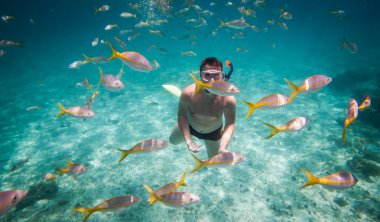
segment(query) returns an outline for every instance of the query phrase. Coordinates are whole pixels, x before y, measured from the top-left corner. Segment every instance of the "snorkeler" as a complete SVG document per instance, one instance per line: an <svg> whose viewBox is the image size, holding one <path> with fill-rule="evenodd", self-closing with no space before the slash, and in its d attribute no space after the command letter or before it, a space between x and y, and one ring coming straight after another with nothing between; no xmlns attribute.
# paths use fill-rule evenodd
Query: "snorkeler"
<svg viewBox="0 0 380 222"><path fill-rule="evenodd" d="M202 147L193 141L191 135L204 140L207 152L209 158L221 152L226 152L229 143L234 131L236 115L236 100L234 96L218 96L204 89L195 95L193 95L196 89L196 84L194 83L184 89L180 97L178 112L178 123L172 131L169 139L171 144L178 144L185 141L190 152L199 152ZM228 80L232 74L233 68L232 64L228 60L226 63L230 68L230 72L226 75L222 72L223 66L221 62L216 57L211 57L203 60L200 66L200 78L202 82L207 83L219 80Z"/></svg>

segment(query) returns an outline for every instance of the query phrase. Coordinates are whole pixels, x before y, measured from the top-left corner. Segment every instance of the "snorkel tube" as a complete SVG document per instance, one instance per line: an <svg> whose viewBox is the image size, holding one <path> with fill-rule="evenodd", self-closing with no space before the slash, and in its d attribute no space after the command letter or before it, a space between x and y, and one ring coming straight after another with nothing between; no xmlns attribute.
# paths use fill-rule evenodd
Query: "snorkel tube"
<svg viewBox="0 0 380 222"><path fill-rule="evenodd" d="M230 69L228 73L228 74L225 75L224 80L224 81L228 81L233 71L233 64L228 60L226 60L225 63Z"/></svg>

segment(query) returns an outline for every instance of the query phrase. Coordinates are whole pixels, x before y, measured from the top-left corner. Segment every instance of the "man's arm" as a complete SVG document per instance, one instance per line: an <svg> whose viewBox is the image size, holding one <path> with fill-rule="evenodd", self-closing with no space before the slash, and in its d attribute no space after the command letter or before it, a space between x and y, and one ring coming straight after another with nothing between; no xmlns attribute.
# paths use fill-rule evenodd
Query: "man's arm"
<svg viewBox="0 0 380 222"><path fill-rule="evenodd" d="M235 128L236 112L236 98L231 96L228 100L224 111L225 121L225 125L223 135L221 139L219 150L219 152L221 152L226 151L231 138L233 134Z"/></svg>
<svg viewBox="0 0 380 222"><path fill-rule="evenodd" d="M178 125L181 130L183 137L187 144L189 143L187 142L191 142L191 138L189 126L187 118L187 113L189 109L188 100L188 95L187 95L184 93L182 93L180 98L178 110Z"/></svg>
<svg viewBox="0 0 380 222"><path fill-rule="evenodd" d="M192 141L190 131L189 125L187 117L187 113L189 110L189 94L183 92L181 95L179 103L178 112L178 125L181 130L184 139L186 143L189 150L193 152L199 152L201 148L201 146L199 146Z"/></svg>

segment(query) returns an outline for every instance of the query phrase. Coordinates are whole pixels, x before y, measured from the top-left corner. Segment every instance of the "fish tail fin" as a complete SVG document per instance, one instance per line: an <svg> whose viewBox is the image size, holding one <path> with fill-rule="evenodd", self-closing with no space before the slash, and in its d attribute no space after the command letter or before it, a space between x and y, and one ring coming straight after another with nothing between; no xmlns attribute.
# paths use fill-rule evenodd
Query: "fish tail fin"
<svg viewBox="0 0 380 222"><path fill-rule="evenodd" d="M178 186L187 186L185 182L185 179L188 171L186 170L182 176L178 184L180 185Z"/></svg>
<svg viewBox="0 0 380 222"><path fill-rule="evenodd" d="M112 55L107 59L108 61L112 60L116 58L118 58L118 53L114 47L113 47L109 41L107 41L107 42L110 47L112 51Z"/></svg>
<svg viewBox="0 0 380 222"><path fill-rule="evenodd" d="M286 78L284 79L289 85L291 90L291 94L289 98L289 102L293 101L296 96L297 96L299 92L299 88L293 83L287 79Z"/></svg>
<svg viewBox="0 0 380 222"><path fill-rule="evenodd" d="M98 8L94 7L95 13L96 15L99 11Z"/></svg>
<svg viewBox="0 0 380 222"><path fill-rule="evenodd" d="M194 95L195 95L201 91L203 88L204 90L204 84L193 75L191 73L190 75L193 79L196 85L196 89L194 93Z"/></svg>
<svg viewBox="0 0 380 222"><path fill-rule="evenodd" d="M84 58L84 61L89 62L95 63L95 60L94 62L93 58L86 56L88 55L82 54Z"/></svg>
<svg viewBox="0 0 380 222"><path fill-rule="evenodd" d="M92 84L89 83L87 77L85 77L84 80L85 86L86 84L87 89L91 90L92 88Z"/></svg>
<svg viewBox="0 0 380 222"><path fill-rule="evenodd" d="M62 169L57 162L53 161L55 162L53 162L57 169L58 169L58 173L61 174L62 174L62 170L60 169Z"/></svg>
<svg viewBox="0 0 380 222"><path fill-rule="evenodd" d="M58 102L58 104L57 102L59 109L60 107L60 112L57 116L57 118L59 118L65 114L67 113L67 111L63 106L62 104Z"/></svg>
<svg viewBox="0 0 380 222"><path fill-rule="evenodd" d="M99 68L100 77L97 87L100 87L102 85L103 81L103 69L102 71L101 67L97 67Z"/></svg>
<svg viewBox="0 0 380 222"><path fill-rule="evenodd" d="M152 189L146 185L145 184L143 185L146 190L148 191L150 195L149 204L150 205L154 204L158 199L159 201L159 199Z"/></svg>
<svg viewBox="0 0 380 222"><path fill-rule="evenodd" d="M199 159L193 154L191 152L191 154L195 161L195 165L191 172L192 173L196 172L197 171L201 168L203 167L203 162Z"/></svg>
<svg viewBox="0 0 380 222"><path fill-rule="evenodd" d="M267 139L272 137L281 131L282 130L280 130L276 127L272 125L267 123L263 123L263 125L267 126L271 131L271 133L265 138Z"/></svg>
<svg viewBox="0 0 380 222"><path fill-rule="evenodd" d="M117 148L118 151L120 151L121 155L118 161L119 163L125 159L130 153L129 150L124 150Z"/></svg>
<svg viewBox="0 0 380 222"><path fill-rule="evenodd" d="M344 144L345 143L347 130L347 126L345 123L344 126L342 137L342 144Z"/></svg>
<svg viewBox="0 0 380 222"><path fill-rule="evenodd" d="M302 169L306 176L307 176L308 180L301 188L301 189L308 186L312 185L320 183L319 182L319 178L315 176L309 172L305 169Z"/></svg>
<svg viewBox="0 0 380 222"><path fill-rule="evenodd" d="M217 28L219 29L224 26L226 25L226 23L220 19L217 20L220 22L220 26Z"/></svg>
<svg viewBox="0 0 380 222"><path fill-rule="evenodd" d="M254 112L257 107L255 104L245 101L242 102L247 105L249 108L249 109L245 117L245 119L246 119Z"/></svg>
<svg viewBox="0 0 380 222"><path fill-rule="evenodd" d="M83 218L82 222L85 222L88 218L94 211L91 210L91 208L77 207L79 208L73 208L73 211L79 212L83 214Z"/></svg>

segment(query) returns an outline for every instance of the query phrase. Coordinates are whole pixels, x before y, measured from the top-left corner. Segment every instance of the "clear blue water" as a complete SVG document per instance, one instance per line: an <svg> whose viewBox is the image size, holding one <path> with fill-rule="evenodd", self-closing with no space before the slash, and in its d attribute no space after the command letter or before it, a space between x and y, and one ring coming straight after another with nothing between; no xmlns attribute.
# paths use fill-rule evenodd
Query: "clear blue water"
<svg viewBox="0 0 380 222"><path fill-rule="evenodd" d="M19 189L28 190L28 195L22 203L0 218L1 221L80 221L82 216L71 209L80 206L92 207L109 198L124 195L136 195L143 200L133 207L114 212L95 213L88 221L339 221L380 221L380 187L379 116L380 88L379 42L380 36L379 4L376 0L326 1L267 1L265 8L255 8L252 1L244 4L237 0L229 8L224 1L210 7L209 1L195 1L197 5L214 13L211 17L204 17L208 24L197 29L185 20L198 17L193 8L186 17L177 17L149 9L149 1L135 2L140 5L139 12L129 8L127 1L19 1L1 3L0 15L14 15L16 19L8 23L0 22L0 39L25 41L25 47L0 47L7 52L0 59L0 139L0 190ZM166 208L160 202L150 207L146 201L149 196L142 185L147 184L154 189L179 179L184 170L193 168L194 163L185 145L171 145L159 152L145 155L130 155L123 163L117 163L119 155L115 148L128 149L140 141L151 138L167 139L176 122L178 98L165 91L161 84L172 84L182 89L193 82L187 73L198 69L201 60L209 56L215 56L222 60L230 59L236 67L230 81L242 91L236 97L238 102L236 126L229 150L242 153L248 159L241 164L227 169L212 168L201 170L185 179L188 186L180 190L200 195L201 200L194 205L180 209ZM96 116L85 121L67 116L57 119L58 110L57 101L67 106L84 105L92 93L75 85L86 77L95 85L99 79L98 65L107 73L117 74L122 62L116 60L103 64L87 64L77 69L69 69L68 65L74 61L83 59L82 53L92 56L109 56L111 51L107 45L90 46L95 37L110 41L120 50L114 35L126 42L130 50L139 52L151 60L155 59L161 64L161 69L147 73L140 73L128 68L122 78L126 88L118 92L109 92L103 87L91 106ZM267 95L275 93L289 95L290 89L282 78L288 78L299 86L308 76L320 73L333 77L333 82L319 92L299 95L291 105L275 110L256 110L248 120L243 119L248 109L241 100L255 102ZM330 190L318 185L299 190L307 180L300 169L304 167L319 177L341 171L349 171L359 178L358 185L346 190ZM240 30L224 27L214 36L207 35L219 25L218 18L227 21L241 18L237 8L240 4L257 12L257 18L246 17L247 22L260 28L268 27L267 32L255 32L249 29L242 30L247 36L243 39L234 39L230 34ZM349 126L346 145L340 144L348 98L354 98L360 103L366 94L372 97L372 107L360 113L355 123ZM282 133L268 140L264 139L269 132L262 122L280 125L297 116L305 116L312 121L304 130L290 134ZM76 179L65 175L59 176L56 182L43 181L43 176L48 172L55 173L55 162L64 167L67 159L86 165L89 171ZM271 19L278 21L278 9L283 5L295 16L291 21L283 20L290 28L286 31L275 25L265 25L264 20ZM167 19L169 23L151 28L134 28L141 19ZM343 37L358 44L359 51L355 55L339 48ZM120 29L134 29L142 34L135 39L127 42L129 34L119 35ZM342 20L328 14L333 9L343 9L348 15ZM187 6L181 0L170 3L174 13ZM111 10L94 15L94 8L105 4L111 5ZM182 37L189 34L195 35L197 44L192 46L190 39L174 40L172 36ZM118 16L122 12L138 13L139 19L125 19ZM149 34L148 29L159 29L166 32L166 38ZM153 42L168 52L162 55L157 49L145 51ZM117 23L121 28L104 31L105 25ZM180 51L195 51L196 57L181 56ZM13 166L26 158L30 159L15 170L10 170ZM204 150L197 155L203 160L208 156ZM39 106L41 109L26 111L29 106ZM249 52L236 52L237 47L244 48Z"/></svg>

